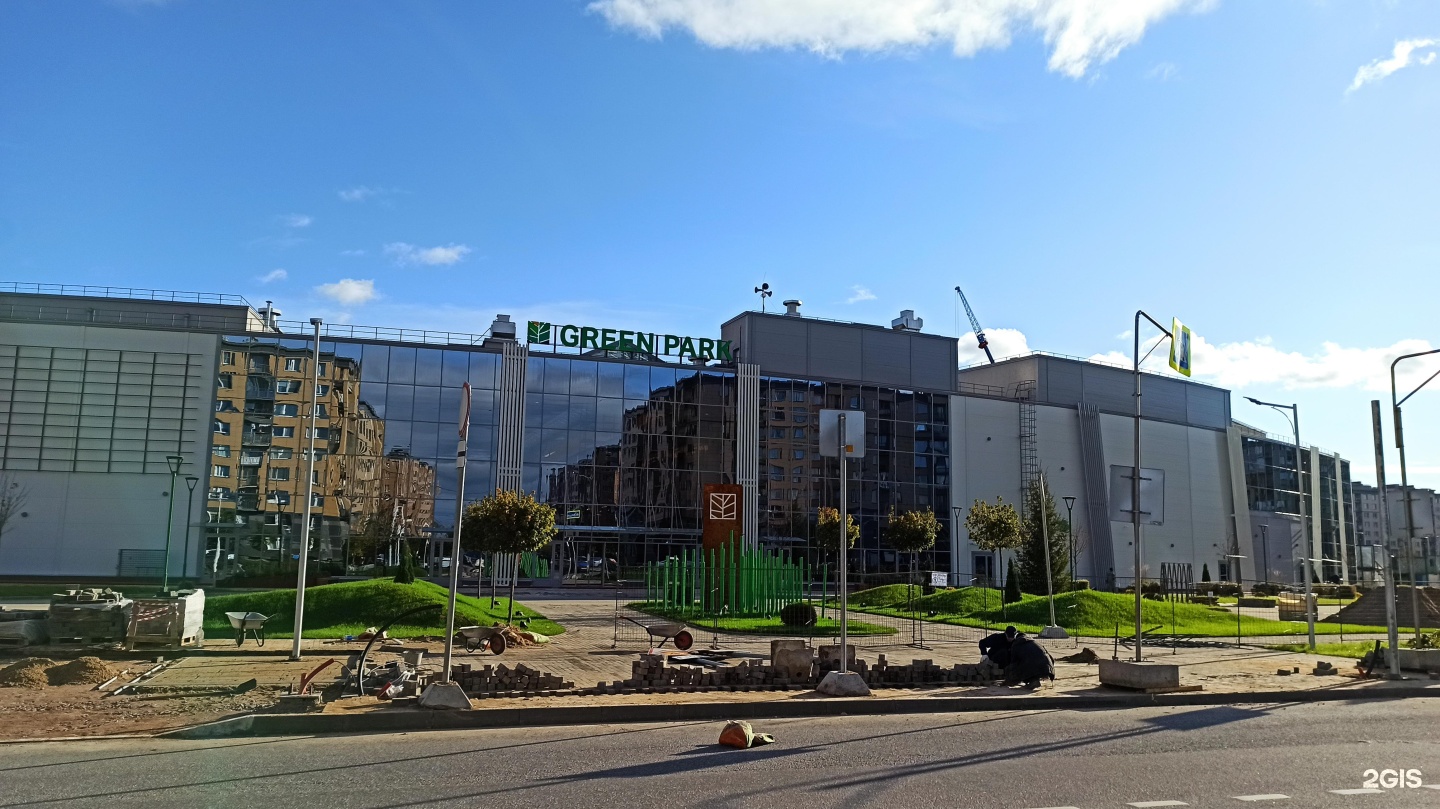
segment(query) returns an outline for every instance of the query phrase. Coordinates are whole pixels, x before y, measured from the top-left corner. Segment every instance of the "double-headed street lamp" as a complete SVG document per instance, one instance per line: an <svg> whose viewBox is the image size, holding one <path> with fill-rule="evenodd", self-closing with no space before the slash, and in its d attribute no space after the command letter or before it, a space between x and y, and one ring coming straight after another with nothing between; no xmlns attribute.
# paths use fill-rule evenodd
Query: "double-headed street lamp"
<svg viewBox="0 0 1440 809"><path fill-rule="evenodd" d="M186 461L181 455L167 455L166 460L171 476L171 483L168 493L169 499L167 515L166 537L164 555L162 586L161 592L162 596L169 592L168 584L173 516L173 506L177 479L181 465Z"/></svg>
<svg viewBox="0 0 1440 809"><path fill-rule="evenodd" d="M1309 649L1312 654L1316 649L1315 620L1312 580L1314 576L1311 541L1307 540L1307 525L1300 438L1298 426L1298 404L1282 404L1265 402L1251 397L1244 397L1252 404L1269 407L1285 415L1285 411L1289 411L1287 418L1290 422L1294 432L1295 464L1297 494L1302 543L1306 548L1304 556L1304 576Z"/></svg>

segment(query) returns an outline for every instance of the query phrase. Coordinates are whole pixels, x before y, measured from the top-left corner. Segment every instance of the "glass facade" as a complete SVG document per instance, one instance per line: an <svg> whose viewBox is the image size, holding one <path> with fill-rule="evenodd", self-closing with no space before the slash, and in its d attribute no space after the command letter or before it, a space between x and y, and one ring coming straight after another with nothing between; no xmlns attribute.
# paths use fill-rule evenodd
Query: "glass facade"
<svg viewBox="0 0 1440 809"><path fill-rule="evenodd" d="M736 483L738 389L734 369L592 357L531 354L525 362L521 486L555 508L561 533L551 558L570 578L612 577L700 542L702 491L707 483ZM450 531L457 478L453 462L462 383L472 385L466 500L477 499L496 487L502 366L500 353L488 347L443 348L342 340L321 340L311 531L319 561L395 562L399 542ZM812 543L818 508L838 503L838 461L818 456L818 411L824 407L865 411L870 451L851 467L850 508L863 530L857 562L869 569L892 569L898 560L879 545L880 526L891 509L931 509L949 525L948 396L878 387L774 378L761 380L758 409L760 544L818 558ZM310 342L299 337L247 336L223 339L217 378L208 509L212 569L250 574L293 567L303 517L313 371ZM927 566L948 566L944 540Z"/></svg>
<svg viewBox="0 0 1440 809"><path fill-rule="evenodd" d="M1250 510L1293 515L1299 514L1300 498L1303 494L1307 516L1318 514L1320 520L1324 581L1356 581L1357 552L1354 531L1354 511L1349 462L1334 455L1319 453L1320 497L1318 505L1311 494L1312 456L1308 451L1301 453L1301 481L1296 481L1294 445L1260 437L1246 436L1242 438L1247 491ZM1301 555L1296 553L1296 578L1300 581L1299 562ZM1348 562L1348 570L1342 571L1341 559ZM1342 538L1346 547L1342 554Z"/></svg>

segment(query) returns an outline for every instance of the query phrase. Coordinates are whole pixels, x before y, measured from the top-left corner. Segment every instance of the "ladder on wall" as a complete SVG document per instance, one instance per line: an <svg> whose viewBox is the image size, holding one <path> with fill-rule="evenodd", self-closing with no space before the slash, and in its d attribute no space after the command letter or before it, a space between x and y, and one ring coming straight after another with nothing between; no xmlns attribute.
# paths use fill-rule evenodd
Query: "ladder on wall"
<svg viewBox="0 0 1440 809"><path fill-rule="evenodd" d="M1036 412L1034 401L1035 383L1032 379L1017 383L1015 390L1015 397L1019 402L1019 441L1021 461L1021 495L1022 517L1030 513L1032 492L1036 487L1040 472L1037 447Z"/></svg>

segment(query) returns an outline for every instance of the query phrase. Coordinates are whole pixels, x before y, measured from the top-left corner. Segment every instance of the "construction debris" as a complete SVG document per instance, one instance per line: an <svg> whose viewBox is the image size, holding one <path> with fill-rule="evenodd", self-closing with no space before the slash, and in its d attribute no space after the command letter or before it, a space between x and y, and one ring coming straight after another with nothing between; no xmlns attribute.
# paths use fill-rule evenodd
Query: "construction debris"
<svg viewBox="0 0 1440 809"><path fill-rule="evenodd" d="M68 644L85 645L120 642L124 639L131 615L132 601L119 592L107 588L70 590L52 595L47 618L47 629L51 644Z"/></svg>
<svg viewBox="0 0 1440 809"><path fill-rule="evenodd" d="M43 688L50 684L46 674L46 670L55 665L55 661L47 658L37 658L33 657L22 659L0 671L0 687Z"/></svg>
<svg viewBox="0 0 1440 809"><path fill-rule="evenodd" d="M1094 651L1087 647L1080 652L1065 657L1059 658L1059 662L1083 664L1094 664L1098 663L1099 657Z"/></svg>
<svg viewBox="0 0 1440 809"><path fill-rule="evenodd" d="M750 723L743 721L731 721L724 726L719 738L719 744L740 749L747 749L751 747L774 743L775 739L772 735L755 733Z"/></svg>
<svg viewBox="0 0 1440 809"><path fill-rule="evenodd" d="M91 685L104 682L117 676L116 671L97 657L84 656L50 668L45 671L50 685L63 685L80 684Z"/></svg>
<svg viewBox="0 0 1440 809"><path fill-rule="evenodd" d="M574 683L523 664L518 664L512 668L502 664L477 667L470 664L458 664L452 667L451 681L458 683L469 696L477 698L545 693L574 689Z"/></svg>

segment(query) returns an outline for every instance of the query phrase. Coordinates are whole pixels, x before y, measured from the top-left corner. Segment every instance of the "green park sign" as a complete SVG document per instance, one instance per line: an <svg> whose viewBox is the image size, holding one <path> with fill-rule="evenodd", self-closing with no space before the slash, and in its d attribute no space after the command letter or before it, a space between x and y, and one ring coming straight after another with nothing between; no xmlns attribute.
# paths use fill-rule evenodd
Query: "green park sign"
<svg viewBox="0 0 1440 809"><path fill-rule="evenodd" d="M572 325L556 325L544 322L528 321L527 342L531 344L546 344L563 347L682 357L689 357L727 361L733 361L730 341L623 330Z"/></svg>

